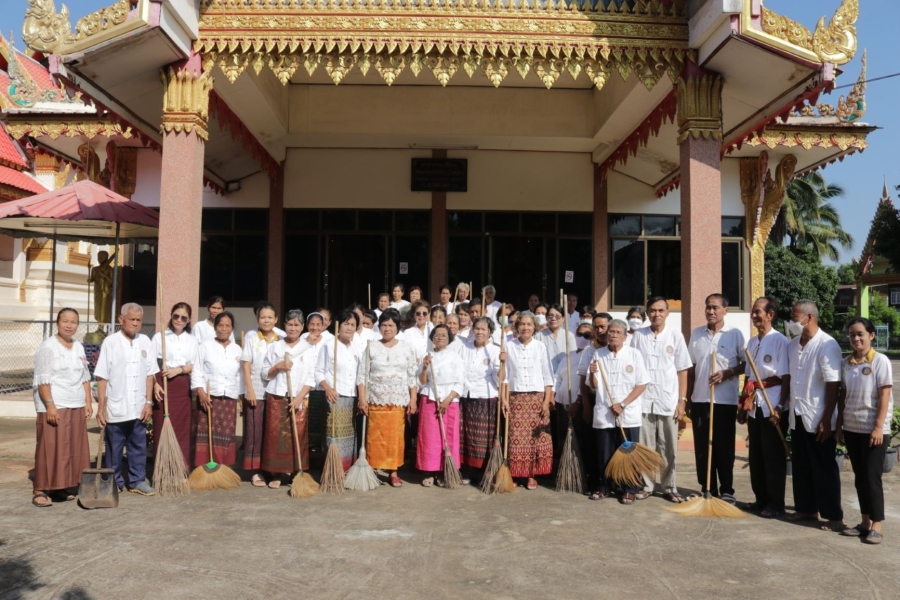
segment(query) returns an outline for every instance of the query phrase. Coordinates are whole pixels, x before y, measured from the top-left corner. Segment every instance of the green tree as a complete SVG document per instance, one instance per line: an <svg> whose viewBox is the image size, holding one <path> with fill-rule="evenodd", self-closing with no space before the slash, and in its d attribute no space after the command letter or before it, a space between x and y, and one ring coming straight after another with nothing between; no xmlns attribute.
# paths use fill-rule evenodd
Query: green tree
<svg viewBox="0 0 900 600"><path fill-rule="evenodd" d="M788 185L784 203L769 238L777 245L787 244L790 249L810 248L818 260L826 258L836 262L839 258L840 247L846 250L852 249L853 237L843 230L837 210L829 200L844 197L844 189L838 185L828 184L819 172L812 172L795 179Z"/></svg>
<svg viewBox="0 0 900 600"><path fill-rule="evenodd" d="M858 266L855 260L854 262L842 264L838 267L837 272L840 285L848 285L856 283L856 275Z"/></svg>
<svg viewBox="0 0 900 600"><path fill-rule="evenodd" d="M813 300L819 308L820 324L827 329L834 329L834 302L838 288L838 273L836 268L822 265L818 256L813 249L805 247L794 249L774 244L770 241L767 245L765 257L765 283L766 293L778 300L781 308L778 316L783 320L790 320L791 305L795 301L801 299Z"/></svg>

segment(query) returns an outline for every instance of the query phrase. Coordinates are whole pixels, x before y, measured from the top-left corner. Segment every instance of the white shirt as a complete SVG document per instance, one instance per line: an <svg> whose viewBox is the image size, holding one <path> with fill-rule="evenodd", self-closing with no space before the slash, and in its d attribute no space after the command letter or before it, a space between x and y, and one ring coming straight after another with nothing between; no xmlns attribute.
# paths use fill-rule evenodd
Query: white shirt
<svg viewBox="0 0 900 600"><path fill-rule="evenodd" d="M637 386L649 384L650 379L646 371L640 351L624 345L615 355L606 347L596 351L593 360L598 362L606 376L609 392L604 384L600 371L589 378L591 388L596 390L593 427L599 429L617 428L615 413L611 409L612 404L622 402ZM640 427L642 423L642 400L640 396L626 406L620 419L624 428ZM612 392L612 399L608 393Z"/></svg>
<svg viewBox="0 0 900 600"><path fill-rule="evenodd" d="M242 392L242 371L241 362L242 348L232 341L226 347L213 339L200 344L194 361L191 373L191 388L196 389L201 388L207 391L207 383L210 396L222 396L236 400Z"/></svg>
<svg viewBox="0 0 900 600"><path fill-rule="evenodd" d="M555 338L553 332L548 328L541 331L535 336L540 340L547 350L551 371L555 372L561 361L564 360L567 350L572 351L577 349L577 345L575 337L573 333L562 327L557 330ZM568 349L567 346L567 337L568 339Z"/></svg>
<svg viewBox="0 0 900 600"><path fill-rule="evenodd" d="M843 361L843 380L846 393L843 415L843 429L854 433L867 434L871 433L875 426L879 405L879 388L893 385L891 362L885 355L871 351L867 358L858 363L854 362L852 355ZM893 411L892 389L882 432L886 436L890 436Z"/></svg>
<svg viewBox="0 0 900 600"><path fill-rule="evenodd" d="M840 382L842 363L842 357L839 344L821 329L801 348L800 343L801 335L790 340L788 351L791 389L790 393L791 409L789 417L791 429L796 429L796 416L800 416L807 432L813 432L825 415L826 403L825 392L827 382ZM836 428L837 414L837 402L831 418L831 429Z"/></svg>
<svg viewBox="0 0 900 600"><path fill-rule="evenodd" d="M198 322L192 326L191 334L197 339L198 344L210 340L216 340L216 334L214 326L210 324L208 320L198 321ZM232 331L229 339L233 342L235 341L234 334Z"/></svg>
<svg viewBox="0 0 900 600"><path fill-rule="evenodd" d="M500 364L499 356L501 351L498 346L489 343L480 348L476 348L474 344L462 344L459 352L464 366L465 382L464 392L460 395L465 397L482 399L498 397L498 391Z"/></svg>
<svg viewBox="0 0 900 600"><path fill-rule="evenodd" d="M291 380L291 390L288 389L287 372L279 370L272 379L267 380L266 392L271 395L282 397L293 395L295 397L299 394L305 384L314 378L314 371L318 353L316 346L312 346L301 339L291 347L282 339L269 345L264 362L264 371L266 376L274 365L284 360L285 354L289 354L292 365L290 370Z"/></svg>
<svg viewBox="0 0 900 600"><path fill-rule="evenodd" d="M153 353L153 346L149 337L139 333L131 341L120 331L105 338L102 344L94 374L96 378L107 380L106 399L108 422L114 423L132 421L140 418L147 399L147 378L156 374L159 369Z"/></svg>
<svg viewBox="0 0 900 600"><path fill-rule="evenodd" d="M577 372L579 376L587 378L589 371L590 364L593 360L593 355L599 349L592 343L579 354L579 361L577 364Z"/></svg>
<svg viewBox="0 0 900 600"><path fill-rule="evenodd" d="M256 401L261 401L265 399L265 388L268 381L266 377L268 371L264 369L264 361L270 344L275 342L281 339L281 335L276 333L276 337L271 342L267 342L256 329L255 333L247 332L244 338L244 343L241 356L241 362L250 362L250 367L252 387ZM246 382L244 386L246 394Z"/></svg>
<svg viewBox="0 0 900 600"><path fill-rule="evenodd" d="M196 337L189 333L183 332L179 335L175 334L168 326L165 330L166 338L166 368L172 368L183 367L191 363L197 351L199 344ZM152 339L154 350L154 357L160 362L162 358L162 342L161 333L157 332Z"/></svg>
<svg viewBox="0 0 900 600"><path fill-rule="evenodd" d="M789 374L788 350L789 342L785 336L773 328L760 340L758 335L751 338L748 343L747 351L753 359L761 378L765 380L771 377L783 377ZM756 407L762 408L763 417L767 418L771 415L761 389L755 392L754 407L749 416L755 418ZM782 385L766 387L767 395L773 407L778 410L780 405ZM756 378L748 361L745 367L745 375L749 380L756 381Z"/></svg>
<svg viewBox="0 0 900 600"><path fill-rule="evenodd" d="M464 391L465 385L465 369L460 355L446 347L443 351L430 353L433 366L426 368L422 362L417 369L417 379L425 369L427 371L426 384L420 388L420 394L427 396L431 401L437 401L432 378L432 367L437 386L437 394L441 402L454 391L458 395L451 402L458 402Z"/></svg>
<svg viewBox="0 0 900 600"><path fill-rule="evenodd" d="M471 331L471 327L467 327L458 331L457 336L463 339L468 339L470 335Z"/></svg>
<svg viewBox="0 0 900 600"><path fill-rule="evenodd" d="M273 331L281 338L286 337L286 332L278 327L273 327ZM254 328L249 330L245 333L245 337L254 335L259 332L259 328Z"/></svg>
<svg viewBox="0 0 900 600"><path fill-rule="evenodd" d="M493 301L485 307L486 316L493 320L495 324L499 325L499 312L502 307L502 303L498 301Z"/></svg>
<svg viewBox="0 0 900 600"><path fill-rule="evenodd" d="M459 337L455 335L453 341L448 345L448 349L453 351L461 355L465 347L469 345L469 341Z"/></svg>
<svg viewBox="0 0 900 600"><path fill-rule="evenodd" d="M392 301L390 304L390 308L394 308L402 314L411 304L407 301L402 299L396 302Z"/></svg>
<svg viewBox="0 0 900 600"><path fill-rule="evenodd" d="M356 344L346 345L338 340L337 347L337 385L336 390L339 396L354 398L358 396L356 382L360 360L363 355L365 346L361 352ZM314 373L314 380L310 379L307 383L316 389L322 389L320 384L324 381L334 388L334 353L335 343L323 345L319 352Z"/></svg>
<svg viewBox="0 0 900 600"><path fill-rule="evenodd" d="M427 352L430 352L432 347L429 337L433 328L432 322L426 322L424 330L421 330L415 325L403 331L401 339L407 343L414 351L418 362L420 362Z"/></svg>
<svg viewBox="0 0 900 600"><path fill-rule="evenodd" d="M688 347L690 357L695 366L695 383L691 400L696 403L710 403L710 388L708 381L711 374L711 353L716 350L716 372L738 366L744 351L745 341L742 331L725 324L720 330L714 333L705 326L698 327L692 333ZM715 387L715 403L725 405L738 405L738 377L725 380Z"/></svg>
<svg viewBox="0 0 900 600"><path fill-rule="evenodd" d="M555 373L555 402L567 406L571 403L574 403L578 396L580 391L580 386L577 365L580 359L580 353L576 350L572 350L569 355L569 366L565 360L561 361ZM571 399L568 391L571 390Z"/></svg>
<svg viewBox="0 0 900 600"><path fill-rule="evenodd" d="M554 382L553 375L550 369L548 356L545 346L538 340L533 337L527 345L516 339L507 346L507 380L510 392L543 392L548 385L552 389Z"/></svg>
<svg viewBox="0 0 900 600"><path fill-rule="evenodd" d="M66 348L55 335L46 339L42 342L34 356L34 374L33 383L35 408L38 413L46 413L46 407L39 396L38 385L50 385L50 396L57 408L73 409L85 407L86 396L84 386L91 378L83 345L73 339L71 348Z"/></svg>
<svg viewBox="0 0 900 600"><path fill-rule="evenodd" d="M581 313L577 311L571 314L566 313L567 317L568 324L568 328L572 333L576 333L581 321Z"/></svg>
<svg viewBox="0 0 900 600"><path fill-rule="evenodd" d="M636 331L632 339L631 346L640 352L645 364L649 380L646 390L642 395L642 410L644 414L652 414L664 416L673 416L677 407L679 396L678 372L688 370L693 365L681 331L665 327L656 335L648 325Z"/></svg>

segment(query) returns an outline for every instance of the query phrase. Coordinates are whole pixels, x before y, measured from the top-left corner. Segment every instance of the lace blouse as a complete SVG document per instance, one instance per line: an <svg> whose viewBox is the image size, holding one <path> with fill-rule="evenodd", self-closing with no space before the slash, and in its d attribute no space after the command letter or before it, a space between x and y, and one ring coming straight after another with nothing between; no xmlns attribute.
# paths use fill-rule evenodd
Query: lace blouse
<svg viewBox="0 0 900 600"><path fill-rule="evenodd" d="M357 385L366 385L366 400L368 404L383 405L408 406L410 396L410 388L417 388L416 375L417 365L415 353L411 346L399 339L394 347L388 347L379 342L371 343L359 364Z"/></svg>

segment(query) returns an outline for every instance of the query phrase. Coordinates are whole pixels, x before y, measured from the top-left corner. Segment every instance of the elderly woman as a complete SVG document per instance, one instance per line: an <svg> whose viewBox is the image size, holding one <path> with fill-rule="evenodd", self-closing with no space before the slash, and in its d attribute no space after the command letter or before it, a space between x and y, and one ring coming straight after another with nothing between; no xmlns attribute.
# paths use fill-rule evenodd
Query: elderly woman
<svg viewBox="0 0 900 600"><path fill-rule="evenodd" d="M194 466L208 463L210 459L209 449L208 420L212 410L212 423L214 459L218 464L233 465L236 461L235 435L238 399L241 391L241 348L233 341L234 317L229 311L217 314L214 321L216 338L201 343L193 363L194 367L191 374L191 385L197 393L202 409L198 413L195 442Z"/></svg>
<svg viewBox="0 0 900 600"><path fill-rule="evenodd" d="M165 369L156 374L155 393L155 401L153 405L153 440L155 451L161 437L165 414L163 378L167 379L169 419L171 423L185 461L189 461L191 456L190 452L192 432L192 404L190 378L192 363L199 347L197 340L191 333L191 306L184 302L179 302L173 306L168 323L164 332L157 332L152 340L160 370L163 368L162 353L162 335L165 335L166 349Z"/></svg>
<svg viewBox="0 0 900 600"><path fill-rule="evenodd" d="M599 485L589 499L598 500L609 496L613 490L613 482L607 478L605 472L610 459L624 440L622 434L623 429L629 441L639 442L642 417L641 396L650 381L640 351L625 344L628 327L627 323L619 319L614 319L609 324L607 331L608 346L594 351L592 363L597 363L596 372L592 367L588 385L597 392L593 414L593 426L595 431L598 462L597 466ZM641 486L624 486L620 503L631 506L640 490Z"/></svg>
<svg viewBox="0 0 900 600"><path fill-rule="evenodd" d="M550 430L550 415L553 391L553 378L546 349L534 336L537 328L535 316L529 312L520 313L517 323L518 338L507 346L507 379L509 386L509 398L503 400L503 411L509 420L509 437L508 461L512 477L527 479L526 486L530 491L538 488L535 476L551 473L553 460L553 448Z"/></svg>
<svg viewBox="0 0 900 600"><path fill-rule="evenodd" d="M458 353L461 353L464 347L468 344L468 340L466 340L457 335L459 330L459 316L455 314L448 314L445 324L448 328L451 334L451 338L452 340L449 345L450 349Z"/></svg>
<svg viewBox="0 0 900 600"><path fill-rule="evenodd" d="M492 446L496 428L498 394L500 370L500 363L506 359L506 354L490 341L495 323L488 317L479 317L474 323L472 343L464 345L461 349L461 355L464 367L465 382L462 404L462 464L473 470L482 469Z"/></svg>
<svg viewBox="0 0 900 600"><path fill-rule="evenodd" d="M75 496L69 491L79 485L83 469L90 467L90 461L86 422L92 415L93 410L89 371L83 345L73 339L79 323L79 314L72 308L62 308L56 317L57 333L43 341L34 357L33 396L37 413L35 461L32 503L38 507L46 507L55 502L72 500Z"/></svg>
<svg viewBox="0 0 900 600"><path fill-rule="evenodd" d="M308 457L309 439L308 433L309 411L304 409L310 388L308 384L313 378L318 350L300 338L304 325L304 316L302 310L294 309L286 312L284 326L287 336L269 345L262 369L267 379L265 429L262 451L261 469L270 475L269 488L278 489L296 469L296 460L291 419L291 406L295 411L295 420L300 444L302 467L308 469Z"/></svg>
<svg viewBox="0 0 900 600"><path fill-rule="evenodd" d="M551 371L555 373L558 367L564 360L567 352L575 351L577 342L574 334L566 328L566 321L564 315L564 310L558 303L549 306L546 314L547 328L539 332L537 337L546 347L550 361Z"/></svg>
<svg viewBox="0 0 900 600"><path fill-rule="evenodd" d="M243 469L252 473L251 484L256 487L265 487L266 483L261 470L261 461L263 441L265 429L265 389L268 379L264 364L269 346L282 338L275 330L277 317L274 306L268 302L258 305L257 314L258 329L254 332L248 332L243 341L241 360L244 389Z"/></svg>
<svg viewBox="0 0 900 600"><path fill-rule="evenodd" d="M893 413L892 382L892 367L889 358L871 348L876 334L875 326L869 319L855 318L848 323L848 333L853 353L844 360L842 390L844 399L842 413L844 441L852 464L862 520L858 526L842 531L843 535L861 537L864 543L879 544L883 541L882 527L885 516L882 477L884 459L891 437L891 417Z"/></svg>
<svg viewBox="0 0 900 600"><path fill-rule="evenodd" d="M468 284L460 281L456 288L456 304L467 302L470 296L470 288Z"/></svg>
<svg viewBox="0 0 900 600"><path fill-rule="evenodd" d="M398 337L400 322L399 312L389 309L378 319L382 340L370 343L360 364L357 380L360 411L368 417L368 430L366 438L366 450L368 461L373 468L388 470L390 486L399 488L403 485L396 471L404 463L405 439L405 422L407 413L413 416L417 410L416 358L413 349Z"/></svg>
<svg viewBox="0 0 900 600"><path fill-rule="evenodd" d="M587 324L578 326L576 339L587 343L570 345L568 359L564 353L554 372L555 426L553 430L556 444L554 448L556 460L560 457L567 434L570 418L574 428L578 421L582 421L581 415L582 407L580 403L580 379L578 368L582 357L581 353L589 346L593 337L591 325Z"/></svg>
<svg viewBox="0 0 900 600"><path fill-rule="evenodd" d="M419 400L419 422L417 440L417 468L427 474L421 483L425 487L431 487L435 482L435 475L439 475L443 468L443 442L438 414L442 416L447 443L456 465L460 465L460 420L459 399L463 392L465 376L463 364L459 354L448 348L452 337L446 325L439 325L433 329L430 335L433 352L425 355L419 368L418 379L421 389ZM443 487L444 481L438 477L436 485Z"/></svg>

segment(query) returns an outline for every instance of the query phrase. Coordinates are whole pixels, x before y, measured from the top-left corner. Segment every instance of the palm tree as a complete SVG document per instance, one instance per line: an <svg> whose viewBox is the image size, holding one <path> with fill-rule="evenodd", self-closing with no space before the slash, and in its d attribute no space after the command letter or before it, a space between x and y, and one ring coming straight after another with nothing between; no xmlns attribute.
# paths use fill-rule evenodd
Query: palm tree
<svg viewBox="0 0 900 600"><path fill-rule="evenodd" d="M787 241L787 246L793 250L800 248L810 248L819 259L828 258L834 262L838 262L840 248L847 250L851 249L854 239L850 234L843 230L837 210L829 200L844 197L844 190L841 186L827 183L820 173L814 171L793 180L787 187L785 201L773 228L770 237L775 244L782 245Z"/></svg>

